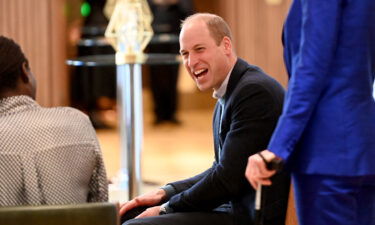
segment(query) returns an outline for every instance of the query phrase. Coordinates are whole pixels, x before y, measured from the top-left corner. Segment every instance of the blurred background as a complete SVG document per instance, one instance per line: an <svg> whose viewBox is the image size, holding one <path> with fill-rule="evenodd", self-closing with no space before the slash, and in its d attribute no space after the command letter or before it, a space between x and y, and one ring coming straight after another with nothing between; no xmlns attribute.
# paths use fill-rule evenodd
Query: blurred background
<svg viewBox="0 0 375 225"><path fill-rule="evenodd" d="M21 45L31 64L31 68L38 81L37 101L44 106L70 106L78 108L88 115L96 128L102 149L109 179L114 177L119 169L120 161L119 139L116 108L116 65L108 65L100 67L77 67L67 65L66 61L82 56L102 54L114 54L114 49L102 38L108 22L107 0L0 0L0 34L13 38ZM171 77L154 72L162 70L145 65L142 68L143 89L144 133L142 157L142 175L145 182L145 188L163 185L168 182L192 176L208 168L213 161L213 140L211 128L213 107L215 103L211 92L199 92L194 83L181 66L174 66L168 74L177 73ZM155 34L165 33L178 35L178 29L168 29L164 26L157 26L167 21L173 28L173 23L178 25L180 18L193 12L208 12L220 15L228 22L232 29L235 46L238 56L260 67L286 87L287 78L283 63L281 34L284 20L291 0L193 0L178 11L170 5L178 4L173 0L164 5L162 0L150 0L149 3L157 5L152 8L155 17L153 26ZM152 86L159 81L173 81L166 84L158 84L159 90L172 90L176 96L172 103L171 116L159 120L155 102L163 104L167 97L157 98ZM173 38L166 42L174 47L156 46L155 39L145 52L178 53L177 40ZM167 11L170 18L163 18ZM165 93L168 97L172 94Z"/></svg>

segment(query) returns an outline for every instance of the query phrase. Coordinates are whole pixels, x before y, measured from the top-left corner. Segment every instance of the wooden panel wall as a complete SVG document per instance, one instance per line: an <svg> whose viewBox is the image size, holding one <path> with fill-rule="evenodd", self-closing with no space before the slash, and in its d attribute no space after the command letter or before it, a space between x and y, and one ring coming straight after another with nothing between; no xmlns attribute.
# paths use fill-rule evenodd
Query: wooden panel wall
<svg viewBox="0 0 375 225"><path fill-rule="evenodd" d="M292 186L291 184L290 194L289 196L288 207L286 221L286 225L298 225L298 221L296 213L295 201L294 196L294 191Z"/></svg>
<svg viewBox="0 0 375 225"><path fill-rule="evenodd" d="M65 66L66 50L66 39L64 9L64 0L0 0L0 34L11 38L20 44L30 62L31 68L38 82L37 95L38 102L45 106L65 105L68 99L67 74L67 67Z"/></svg>
<svg viewBox="0 0 375 225"><path fill-rule="evenodd" d="M274 77L285 86L287 85L287 78L283 62L282 53L282 47L281 36L283 23L289 7L291 0L279 0L280 3L274 5L268 4L266 0L218 0L218 6L214 6L217 10L217 14L221 15L229 24L231 26L235 42L237 53L239 57L243 58L252 64L258 65L270 75Z"/></svg>

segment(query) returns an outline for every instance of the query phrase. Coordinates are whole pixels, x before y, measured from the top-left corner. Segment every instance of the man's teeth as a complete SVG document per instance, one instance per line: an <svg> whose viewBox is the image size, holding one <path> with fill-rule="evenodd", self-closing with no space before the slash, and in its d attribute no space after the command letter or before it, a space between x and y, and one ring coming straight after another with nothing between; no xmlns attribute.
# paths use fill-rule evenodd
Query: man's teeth
<svg viewBox="0 0 375 225"><path fill-rule="evenodd" d="M205 69L202 69L194 72L195 75L199 75L205 71Z"/></svg>

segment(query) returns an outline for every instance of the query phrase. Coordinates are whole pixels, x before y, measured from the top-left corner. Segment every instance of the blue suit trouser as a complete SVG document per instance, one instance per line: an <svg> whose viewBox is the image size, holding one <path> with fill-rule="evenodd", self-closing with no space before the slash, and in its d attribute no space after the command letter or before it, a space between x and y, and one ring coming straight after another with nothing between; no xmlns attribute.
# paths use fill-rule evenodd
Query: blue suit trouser
<svg viewBox="0 0 375 225"><path fill-rule="evenodd" d="M294 173L293 178L295 195L299 225L375 225L375 175L367 176L334 176L320 175L298 174Z"/></svg>

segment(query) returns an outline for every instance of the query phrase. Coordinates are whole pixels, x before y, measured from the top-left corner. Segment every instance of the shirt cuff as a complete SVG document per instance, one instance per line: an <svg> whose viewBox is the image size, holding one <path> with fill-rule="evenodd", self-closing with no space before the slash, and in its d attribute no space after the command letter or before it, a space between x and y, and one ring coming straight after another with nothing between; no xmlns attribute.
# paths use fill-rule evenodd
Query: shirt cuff
<svg viewBox="0 0 375 225"><path fill-rule="evenodd" d="M169 206L169 202L167 202L163 204L162 203L159 214L162 215L172 213L175 211Z"/></svg>
<svg viewBox="0 0 375 225"><path fill-rule="evenodd" d="M172 196L176 194L176 190L175 189L172 185L168 184L169 185L166 185L162 187L159 188L162 189L166 192L165 200L169 200Z"/></svg>

